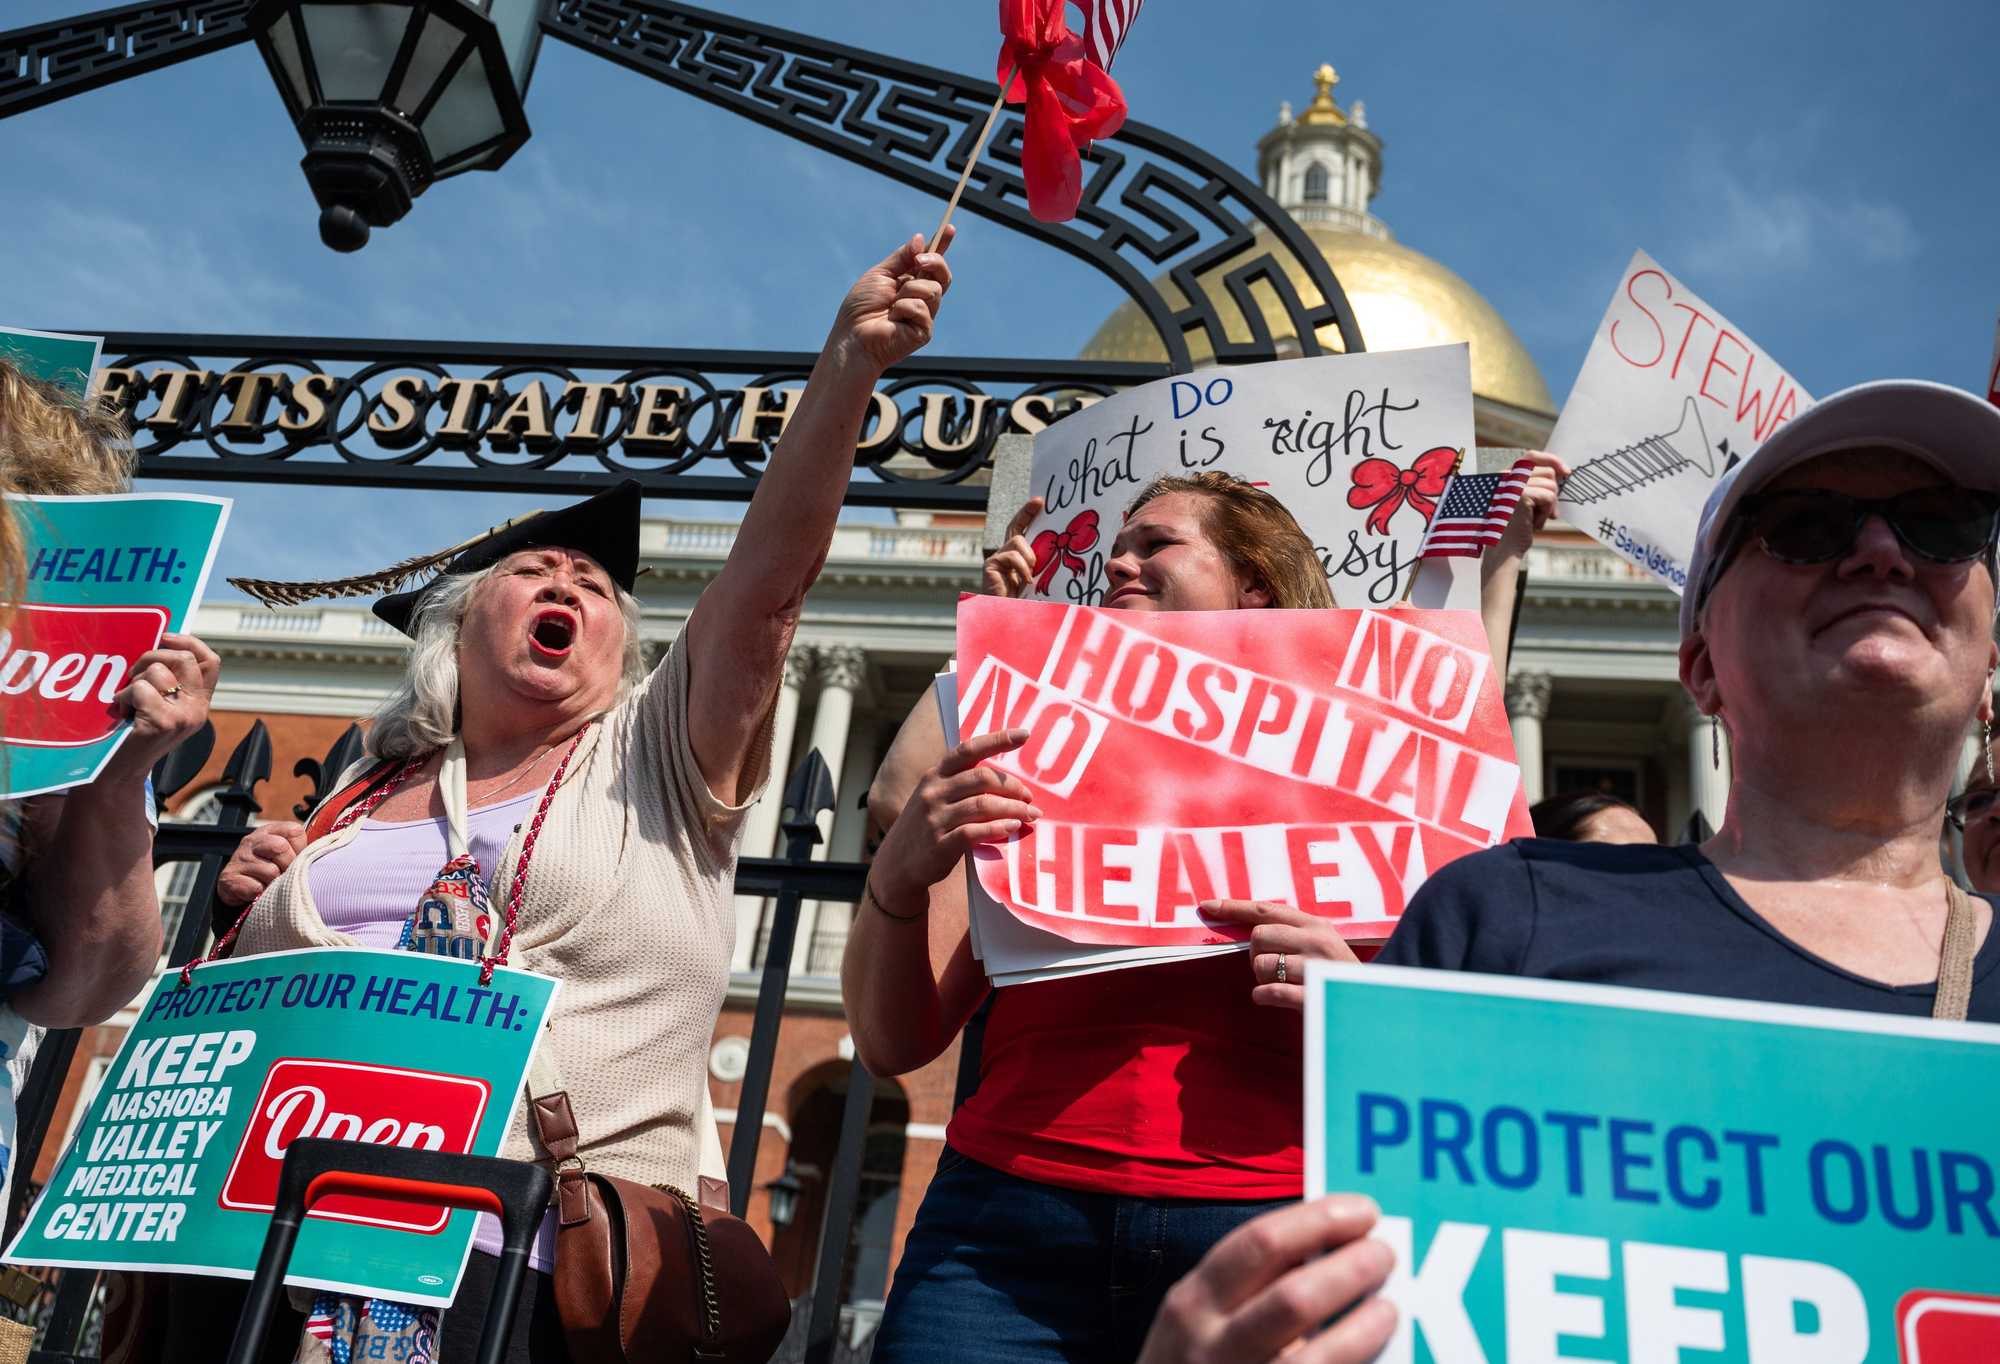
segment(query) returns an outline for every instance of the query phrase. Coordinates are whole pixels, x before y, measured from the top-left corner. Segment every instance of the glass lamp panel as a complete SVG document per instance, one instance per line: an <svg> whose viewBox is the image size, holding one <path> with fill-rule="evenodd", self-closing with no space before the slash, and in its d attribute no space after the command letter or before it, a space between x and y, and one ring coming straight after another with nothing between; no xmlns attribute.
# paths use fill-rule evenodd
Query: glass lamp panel
<svg viewBox="0 0 2000 1364"><path fill-rule="evenodd" d="M516 89L525 97L542 37L540 25L543 0L493 0L489 12L503 49Z"/></svg>
<svg viewBox="0 0 2000 1364"><path fill-rule="evenodd" d="M506 126L490 85L483 52L474 51L456 72L440 98L423 121L422 130L434 162L441 165L455 155L501 134Z"/></svg>
<svg viewBox="0 0 2000 1364"><path fill-rule="evenodd" d="M272 24L268 34L270 49L276 61L295 109L304 110L311 102L292 16L289 12L281 12Z"/></svg>
<svg viewBox="0 0 2000 1364"><path fill-rule="evenodd" d="M399 88L390 102L395 109L407 116L413 117L434 88L443 69L467 38L462 31L432 13L427 14L410 62Z"/></svg>
<svg viewBox="0 0 2000 1364"><path fill-rule="evenodd" d="M357 5L303 4L300 10L324 98L329 101L377 101L383 96L386 80L413 13L405 4L374 3Z"/></svg>

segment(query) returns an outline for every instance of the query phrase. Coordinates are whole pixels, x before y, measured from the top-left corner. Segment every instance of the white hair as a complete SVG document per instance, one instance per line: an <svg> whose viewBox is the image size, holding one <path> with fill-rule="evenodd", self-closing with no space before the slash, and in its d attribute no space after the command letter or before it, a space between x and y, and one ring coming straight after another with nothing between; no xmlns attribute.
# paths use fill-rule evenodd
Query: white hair
<svg viewBox="0 0 2000 1364"><path fill-rule="evenodd" d="M447 745L459 728L459 682L458 649L462 625L474 592L501 566L497 564L482 570L439 579L418 605L409 630L415 639L406 673L397 688L370 717L366 746L370 757L401 762ZM625 630L621 675L617 696L621 700L644 678L639 603L633 595L614 583L612 587Z"/></svg>

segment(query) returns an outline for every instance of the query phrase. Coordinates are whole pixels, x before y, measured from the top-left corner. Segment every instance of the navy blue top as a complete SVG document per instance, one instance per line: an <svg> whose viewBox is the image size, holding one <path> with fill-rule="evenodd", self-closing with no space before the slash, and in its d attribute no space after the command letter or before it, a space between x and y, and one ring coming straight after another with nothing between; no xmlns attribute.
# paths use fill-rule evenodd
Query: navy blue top
<svg viewBox="0 0 2000 1364"><path fill-rule="evenodd" d="M1886 986L1834 965L1789 940L1743 901L1714 864L1693 845L1666 847L1523 839L1455 860L1430 877L1412 900L1379 961L1387 964L1658 989L1759 1001L1929 1016L1936 984ZM1992 931L1976 955L1969 1019L2000 1023L2000 931Z"/></svg>

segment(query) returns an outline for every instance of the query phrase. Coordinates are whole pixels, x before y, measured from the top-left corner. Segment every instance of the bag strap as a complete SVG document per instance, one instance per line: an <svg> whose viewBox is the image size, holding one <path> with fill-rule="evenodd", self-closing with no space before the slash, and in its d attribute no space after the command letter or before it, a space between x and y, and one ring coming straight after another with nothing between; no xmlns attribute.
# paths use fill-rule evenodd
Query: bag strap
<svg viewBox="0 0 2000 1364"><path fill-rule="evenodd" d="M312 810L306 823L306 842L312 843L330 834L340 816L349 808L369 794L395 770L396 764L388 759L370 765L357 780L337 791Z"/></svg>
<svg viewBox="0 0 2000 1364"><path fill-rule="evenodd" d="M1963 1021L1968 1017L1976 947L1976 909L1971 896L1956 883L1947 881L1949 909L1940 950L1940 962L1933 1017L1940 1020Z"/></svg>
<svg viewBox="0 0 2000 1364"><path fill-rule="evenodd" d="M526 1082L529 1110L544 1148L557 1163L559 1185L563 1166L572 1159L579 1174L583 1167L576 1150L581 1137L555 1057L548 1027L531 1057ZM698 1144L698 1201L720 1212L728 1212L727 1162L720 1140L707 1079L704 1075L695 1122Z"/></svg>

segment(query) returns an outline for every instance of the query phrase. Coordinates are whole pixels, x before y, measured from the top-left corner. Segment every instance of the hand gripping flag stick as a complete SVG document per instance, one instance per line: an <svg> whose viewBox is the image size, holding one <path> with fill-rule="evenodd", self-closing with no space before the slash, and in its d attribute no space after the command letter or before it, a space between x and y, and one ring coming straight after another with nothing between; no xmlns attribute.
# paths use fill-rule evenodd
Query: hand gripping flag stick
<svg viewBox="0 0 2000 1364"><path fill-rule="evenodd" d="M928 245L928 251L934 253L938 251L945 231L969 181L970 176L997 125L1005 106L1007 94L1018 74L1019 68L1015 65L1002 83L1000 92L975 143L947 204L940 222Z"/></svg>

